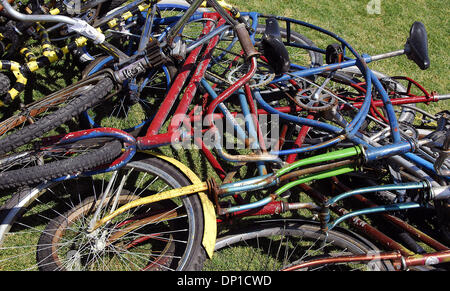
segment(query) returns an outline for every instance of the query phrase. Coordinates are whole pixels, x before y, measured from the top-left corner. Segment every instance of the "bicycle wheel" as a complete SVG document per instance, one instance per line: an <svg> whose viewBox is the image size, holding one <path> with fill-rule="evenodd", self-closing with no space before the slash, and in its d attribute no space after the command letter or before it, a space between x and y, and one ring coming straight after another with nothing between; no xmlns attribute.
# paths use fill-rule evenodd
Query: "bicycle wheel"
<svg viewBox="0 0 450 291"><path fill-rule="evenodd" d="M113 81L104 75L99 75L91 79L80 82L48 96L26 107L18 113L4 121L0 125L0 154L5 154L12 151L23 150L20 146L24 145L37 138L43 137L45 133L52 134L52 130L67 122L89 108L96 105L101 101L113 90L114 86ZM57 133L61 134L61 130Z"/></svg>
<svg viewBox="0 0 450 291"><path fill-rule="evenodd" d="M92 80L85 82L80 86L72 86L68 89L38 102L23 112L3 123L4 129L3 136L0 140L1 149L0 153L7 154L0 157L0 189L33 184L66 175L70 175L88 170L111 161L121 153L122 146L120 142L116 141L108 145L104 139L93 139L63 144L54 143L54 139L62 134L72 132L71 127L65 124L83 110L99 102L113 87L112 80L108 78L93 81L94 85L90 84ZM27 118L32 123L24 127Z"/></svg>
<svg viewBox="0 0 450 291"><path fill-rule="evenodd" d="M308 222L281 220L269 220L240 230L234 233L219 238L216 244L216 252L214 258L205 265L205 270L227 270L268 271L281 270L297 264L321 257L332 257L350 255L376 254L378 250L368 245L355 236L337 230L329 231L326 237L319 227ZM386 270L384 263L379 261L373 261L368 264L358 263L321 266L323 270L337 270L341 271L352 270Z"/></svg>
<svg viewBox="0 0 450 291"><path fill-rule="evenodd" d="M206 255L201 245L203 230L203 218L201 205L196 195L182 198L162 201L134 209L121 215L95 232L87 233L89 219L100 206L102 214L112 207L122 205L135 199L189 184L185 176L172 166L157 158L149 158L142 155L117 172L76 179L35 188L16 194L2 208L3 217L0 238L2 242L0 257L0 265L2 269L25 270L200 270ZM101 204L101 197L106 192L110 193Z"/></svg>

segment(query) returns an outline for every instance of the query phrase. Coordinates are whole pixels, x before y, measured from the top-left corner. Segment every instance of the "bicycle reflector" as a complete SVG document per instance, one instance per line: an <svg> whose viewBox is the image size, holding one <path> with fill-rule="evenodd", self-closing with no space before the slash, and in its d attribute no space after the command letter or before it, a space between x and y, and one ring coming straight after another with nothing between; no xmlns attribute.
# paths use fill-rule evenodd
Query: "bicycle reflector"
<svg viewBox="0 0 450 291"><path fill-rule="evenodd" d="M336 43L332 43L334 44L330 44L326 49L326 62L327 64L340 63L344 60L344 56L342 46Z"/></svg>

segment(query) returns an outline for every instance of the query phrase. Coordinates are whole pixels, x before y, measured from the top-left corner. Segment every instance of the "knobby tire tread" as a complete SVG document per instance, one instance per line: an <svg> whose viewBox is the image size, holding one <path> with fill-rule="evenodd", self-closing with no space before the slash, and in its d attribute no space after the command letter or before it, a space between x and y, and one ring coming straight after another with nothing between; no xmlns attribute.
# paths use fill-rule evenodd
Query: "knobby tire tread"
<svg viewBox="0 0 450 291"><path fill-rule="evenodd" d="M48 132L64 123L95 105L105 97L113 88L113 82L111 79L106 77L97 84L88 92L70 101L67 105L27 126L22 129L12 133L0 140L0 154L5 154L33 140L33 139L41 137L44 133Z"/></svg>
<svg viewBox="0 0 450 291"><path fill-rule="evenodd" d="M120 155L122 148L121 141L116 140L107 143L99 149L90 151L87 153L68 159L60 160L42 165L9 171L0 174L0 189L4 189L29 185L38 183L64 176L86 171L107 163L110 162Z"/></svg>

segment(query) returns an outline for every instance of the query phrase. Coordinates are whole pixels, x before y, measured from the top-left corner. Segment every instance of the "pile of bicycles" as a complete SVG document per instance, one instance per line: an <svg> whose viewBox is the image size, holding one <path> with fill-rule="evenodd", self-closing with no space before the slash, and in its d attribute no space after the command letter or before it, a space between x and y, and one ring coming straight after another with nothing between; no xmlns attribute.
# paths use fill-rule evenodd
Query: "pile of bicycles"
<svg viewBox="0 0 450 291"><path fill-rule="evenodd" d="M370 63L404 55L424 70L430 66L426 29L421 22L413 22L404 48L374 56L359 54L346 40L318 26L291 18L241 11L224 1L136 0L38 1L17 4L8 0L1 0L0 23L0 270L390 270L448 270L450 258L450 162L450 112L429 113L420 105L449 99L450 95L430 93L411 77L386 75L368 68ZM318 46L302 32L312 31L328 41L325 47Z"/></svg>

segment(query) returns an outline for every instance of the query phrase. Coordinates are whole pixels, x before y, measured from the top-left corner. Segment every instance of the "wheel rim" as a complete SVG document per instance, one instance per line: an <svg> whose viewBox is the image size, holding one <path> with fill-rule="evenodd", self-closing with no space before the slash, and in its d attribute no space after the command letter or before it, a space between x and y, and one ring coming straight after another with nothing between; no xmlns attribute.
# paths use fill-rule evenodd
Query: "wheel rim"
<svg viewBox="0 0 450 291"><path fill-rule="evenodd" d="M374 251L359 241L341 233L333 231L329 233L327 238L320 230L318 226L301 223L277 222L271 222L264 227L264 223L259 227L252 227L238 231L237 233L218 239L216 246L215 258L206 266L212 270L220 270L224 266L229 269L237 270L266 271L280 270L300 263L320 257L329 256L338 256L352 254L360 255ZM353 264L349 265L334 265L331 269L336 270L361 269L365 269L369 266L365 264ZM375 266L379 266L377 261Z"/></svg>
<svg viewBox="0 0 450 291"><path fill-rule="evenodd" d="M109 258L113 249L116 255L116 264L110 269L123 270L149 269L170 270L183 269L188 265L191 252L195 245L194 238L198 237L191 199L188 198L153 204L149 206L154 211L159 204L160 213L170 213L171 219L164 222L162 218L170 216L161 216L157 220L153 215L153 222L139 226L148 231L140 233L140 239L135 229L124 232L122 236L117 236L117 232L126 228L127 224L117 227L117 220L106 229L112 230L111 225L115 225L116 239L109 243L111 247L102 249L97 248L95 256L81 256L76 247L66 248L59 246L81 246L83 237L87 232L82 233L76 223L82 222L83 211L73 212L69 211L84 202L84 198L93 194L98 199L105 190L112 174L102 174L87 178L82 178L51 185L39 193L35 193L23 207L26 207L25 214L11 223L11 228L3 237L3 243L1 247L0 263L1 269L29 270L42 269L46 270L73 269L102 269L101 259ZM172 177L163 171L151 171L147 163L133 162L121 171L120 178L111 189L114 195L120 180L128 174L123 191L128 194L120 197L118 205L126 202L125 198L135 199L144 195L151 195L166 190L182 186L181 182ZM118 264L118 248L113 248L128 239L132 234L136 235L134 239L135 246L130 245L124 254L131 257L132 250L142 250L142 246L149 246L151 241L166 242L159 245L159 254L153 253L153 261L144 266L142 262L133 264L129 257L129 265L123 264ZM149 238L143 238L151 230L151 225L161 228L160 235ZM77 255L84 264L71 266L61 263L57 263L71 258L73 264ZM70 234L69 230L78 234L78 240L74 240L69 243ZM133 213L129 211L127 218L134 217ZM81 259L91 258L87 263ZM95 249L90 249L92 255ZM173 213L179 214L174 218ZM129 190L124 188L134 188Z"/></svg>

